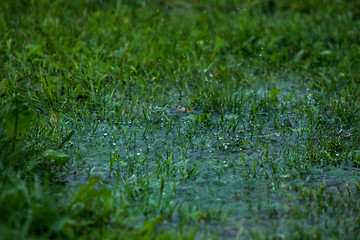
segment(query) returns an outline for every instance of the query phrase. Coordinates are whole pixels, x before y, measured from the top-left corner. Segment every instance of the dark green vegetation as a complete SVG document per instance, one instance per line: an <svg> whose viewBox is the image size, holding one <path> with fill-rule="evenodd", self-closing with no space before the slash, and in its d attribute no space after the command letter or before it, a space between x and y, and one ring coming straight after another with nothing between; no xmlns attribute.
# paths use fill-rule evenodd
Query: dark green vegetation
<svg viewBox="0 0 360 240"><path fill-rule="evenodd" d="M334 0L294 1L283 0L243 1L200 0L196 1L94 0L53 1L1 0L0 7L0 227L0 239L44 238L75 239L180 239L360 239L360 8L357 1Z"/></svg>

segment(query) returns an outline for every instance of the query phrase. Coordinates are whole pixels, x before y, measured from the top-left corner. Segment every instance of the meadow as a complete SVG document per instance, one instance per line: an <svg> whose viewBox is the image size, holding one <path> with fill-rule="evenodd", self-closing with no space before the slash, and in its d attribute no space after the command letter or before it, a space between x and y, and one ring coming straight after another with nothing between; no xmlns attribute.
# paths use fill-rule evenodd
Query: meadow
<svg viewBox="0 0 360 240"><path fill-rule="evenodd" d="M1 0L0 8L0 239L360 239L360 6L357 0L241 0L79 0L75 1L65 0Z"/></svg>

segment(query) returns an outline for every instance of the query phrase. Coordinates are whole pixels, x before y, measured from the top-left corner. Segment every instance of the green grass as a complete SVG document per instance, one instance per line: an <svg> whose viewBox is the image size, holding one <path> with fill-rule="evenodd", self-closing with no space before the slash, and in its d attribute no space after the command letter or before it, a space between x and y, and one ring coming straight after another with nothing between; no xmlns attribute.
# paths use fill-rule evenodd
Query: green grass
<svg viewBox="0 0 360 240"><path fill-rule="evenodd" d="M356 239L360 237L360 138L360 11L356 1L287 1L283 0L235 1L138 0L134 1L61 0L13 1L0 2L0 206L0 239L100 239Z"/></svg>

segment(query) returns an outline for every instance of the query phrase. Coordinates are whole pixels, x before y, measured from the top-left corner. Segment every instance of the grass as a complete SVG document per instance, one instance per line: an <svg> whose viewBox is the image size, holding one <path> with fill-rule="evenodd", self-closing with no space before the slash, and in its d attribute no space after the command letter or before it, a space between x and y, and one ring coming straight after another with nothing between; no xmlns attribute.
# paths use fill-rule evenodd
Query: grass
<svg viewBox="0 0 360 240"><path fill-rule="evenodd" d="M2 1L0 5L0 161L0 239L67 238L154 239L356 239L360 237L359 173L360 161L360 103L360 57L359 12L356 1L227 1L170 1L166 0L108 1L54 1L41 0L37 1Z"/></svg>

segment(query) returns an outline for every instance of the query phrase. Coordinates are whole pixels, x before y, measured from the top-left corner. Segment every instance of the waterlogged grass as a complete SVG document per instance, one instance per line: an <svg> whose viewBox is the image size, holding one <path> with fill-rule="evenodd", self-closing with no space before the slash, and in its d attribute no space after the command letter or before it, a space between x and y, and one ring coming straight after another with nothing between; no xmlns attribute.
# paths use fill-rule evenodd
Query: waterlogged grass
<svg viewBox="0 0 360 240"><path fill-rule="evenodd" d="M35 238L184 239L356 239L360 237L360 106L359 102L360 14L355 1L202 1L42 1L1 1L0 10L1 111L0 144L0 232L3 239Z"/></svg>

